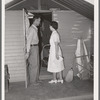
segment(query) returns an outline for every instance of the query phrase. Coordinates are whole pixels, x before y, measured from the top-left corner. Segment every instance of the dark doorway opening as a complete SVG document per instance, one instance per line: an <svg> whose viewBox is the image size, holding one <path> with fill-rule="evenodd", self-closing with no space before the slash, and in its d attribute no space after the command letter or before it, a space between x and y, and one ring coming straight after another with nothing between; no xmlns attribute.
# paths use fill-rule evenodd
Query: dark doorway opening
<svg viewBox="0 0 100 100"><path fill-rule="evenodd" d="M39 14L41 17L41 22L39 27L38 28L39 45L39 53L40 57L39 55L40 61L40 78L42 79L47 78L47 79L51 77L51 75L50 77L51 73L47 72L47 67L49 52L49 47L50 49L49 41L51 34L51 32L49 28L50 24L50 23L52 20L52 12L30 12L34 14L32 15ZM32 18L28 19L30 20L30 25L32 25Z"/></svg>

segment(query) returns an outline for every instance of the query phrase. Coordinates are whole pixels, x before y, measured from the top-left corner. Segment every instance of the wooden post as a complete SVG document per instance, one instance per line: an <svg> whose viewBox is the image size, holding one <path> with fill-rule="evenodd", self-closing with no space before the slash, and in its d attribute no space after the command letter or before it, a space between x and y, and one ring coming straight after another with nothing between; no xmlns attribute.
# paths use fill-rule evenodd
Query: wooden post
<svg viewBox="0 0 100 100"><path fill-rule="evenodd" d="M38 0L38 10L41 10L41 0Z"/></svg>

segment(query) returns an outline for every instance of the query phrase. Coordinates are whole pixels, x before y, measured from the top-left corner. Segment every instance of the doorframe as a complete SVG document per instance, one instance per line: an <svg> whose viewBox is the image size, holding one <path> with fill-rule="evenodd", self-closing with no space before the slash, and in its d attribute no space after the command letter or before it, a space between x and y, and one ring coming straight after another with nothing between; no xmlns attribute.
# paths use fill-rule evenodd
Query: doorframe
<svg viewBox="0 0 100 100"><path fill-rule="evenodd" d="M34 13L32 14L36 13L40 14L45 13L51 13L51 19L53 19L53 11L51 10L28 10L29 13ZM47 74L45 75L40 75L39 77L41 80L50 79L52 78L52 74ZM32 17L34 16L29 16ZM40 66L41 66L41 65L40 64ZM41 70L40 69L40 71L41 71Z"/></svg>

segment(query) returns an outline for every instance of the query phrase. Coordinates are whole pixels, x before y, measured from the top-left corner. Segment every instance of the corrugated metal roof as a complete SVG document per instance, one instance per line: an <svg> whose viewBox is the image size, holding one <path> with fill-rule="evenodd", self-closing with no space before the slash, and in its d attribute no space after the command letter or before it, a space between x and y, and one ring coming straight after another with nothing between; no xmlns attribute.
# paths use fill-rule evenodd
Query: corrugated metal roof
<svg viewBox="0 0 100 100"><path fill-rule="evenodd" d="M93 20L94 18L94 5L91 4L83 0L54 0L62 4L75 11L90 19Z"/></svg>
<svg viewBox="0 0 100 100"><path fill-rule="evenodd" d="M83 0L41 0L41 9L44 10L49 10L51 8L60 8L62 10L73 10L86 17L92 20L94 20L94 5L91 4ZM38 0L15 0L12 2L5 5L6 9L13 10L23 10L21 9L25 8L29 10L33 10L36 9L34 10L38 9Z"/></svg>

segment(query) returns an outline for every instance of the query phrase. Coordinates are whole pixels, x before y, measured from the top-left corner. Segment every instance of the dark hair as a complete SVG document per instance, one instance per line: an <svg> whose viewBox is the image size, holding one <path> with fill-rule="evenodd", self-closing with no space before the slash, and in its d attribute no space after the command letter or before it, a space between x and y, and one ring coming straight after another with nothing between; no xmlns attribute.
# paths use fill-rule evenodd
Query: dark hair
<svg viewBox="0 0 100 100"><path fill-rule="evenodd" d="M58 29L58 23L56 21L52 21L50 25L56 30Z"/></svg>
<svg viewBox="0 0 100 100"><path fill-rule="evenodd" d="M33 17L33 22L37 19L41 18L42 17L38 14L35 14Z"/></svg>

